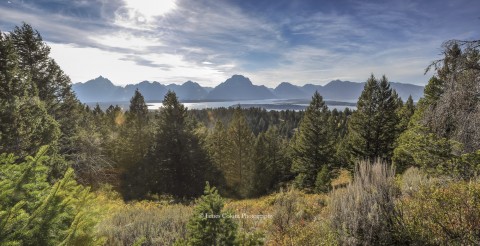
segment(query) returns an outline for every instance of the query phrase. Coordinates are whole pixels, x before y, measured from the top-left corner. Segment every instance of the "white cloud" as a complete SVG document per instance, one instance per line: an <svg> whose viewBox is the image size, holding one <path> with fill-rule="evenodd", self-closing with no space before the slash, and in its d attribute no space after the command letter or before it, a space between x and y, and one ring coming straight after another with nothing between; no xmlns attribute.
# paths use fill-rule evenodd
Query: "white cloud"
<svg viewBox="0 0 480 246"><path fill-rule="evenodd" d="M165 14L171 11L176 8L176 0L160 0L162 1L154 0L124 0L126 7L138 12L148 19L156 16L160 16Z"/></svg>
<svg viewBox="0 0 480 246"><path fill-rule="evenodd" d="M121 48L126 49L130 49L138 51L145 51L152 47L163 46L162 41L158 38L154 36L148 35L135 35L130 32L121 31L102 35L94 35L90 36L90 39L98 44L108 47Z"/></svg>
<svg viewBox="0 0 480 246"><path fill-rule="evenodd" d="M186 61L179 55L165 54L151 54L144 57L157 65L168 64L172 68L165 70L150 66L143 66L139 65L134 61L127 59L125 54L101 50L97 48L91 48L79 47L69 44L63 44L49 43L51 50L51 56L60 64L62 68L71 78L73 82L84 82L100 75L108 78L116 84L123 85L131 83L136 83L142 80L158 81L164 83L182 83L189 79L191 79L206 85L216 85L227 77L222 71L213 67L209 67L199 66L193 63Z"/></svg>
<svg viewBox="0 0 480 246"><path fill-rule="evenodd" d="M155 28L155 24L156 18L160 17L172 11L177 7L176 0L124 0L124 5L118 7L115 14L114 24L118 26L131 29L144 30L152 30Z"/></svg>
<svg viewBox="0 0 480 246"><path fill-rule="evenodd" d="M369 77L371 73L378 77L385 74L390 81L409 83L424 85L428 80L430 75L424 76L424 70L432 60L432 56L430 48L432 44L410 43L404 46L400 46L382 50L376 53L354 52L348 54L342 53L338 53L325 49L308 46L301 46L288 50L283 56L284 62L278 67L261 70L254 73L247 71L241 71L250 77L254 83L264 84L271 88L275 87L281 82L287 81L293 84L302 85L306 83L320 84L322 85L336 79L358 82L363 82Z"/></svg>

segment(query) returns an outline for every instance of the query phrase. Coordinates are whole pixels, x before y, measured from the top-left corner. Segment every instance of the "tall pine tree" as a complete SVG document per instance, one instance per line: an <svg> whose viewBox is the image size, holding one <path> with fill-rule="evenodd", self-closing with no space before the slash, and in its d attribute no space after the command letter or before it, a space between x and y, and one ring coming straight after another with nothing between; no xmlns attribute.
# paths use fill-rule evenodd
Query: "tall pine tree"
<svg viewBox="0 0 480 246"><path fill-rule="evenodd" d="M126 113L126 120L124 125L119 129L120 135L118 142L120 149L119 157L117 163L122 173L121 175L122 189L127 196L131 196L135 191L135 185L132 185L138 177L135 177L135 170L144 161L153 140L152 136L153 132L152 125L150 119L147 105L142 94L137 89L130 101L129 109Z"/></svg>
<svg viewBox="0 0 480 246"><path fill-rule="evenodd" d="M285 154L285 145L283 140L279 135L278 129L274 126L270 126L266 132L263 132L258 135L255 145L254 159L253 180L253 191L252 195L257 196L264 195L273 189L287 178L290 170L288 164Z"/></svg>
<svg viewBox="0 0 480 246"><path fill-rule="evenodd" d="M357 110L351 116L348 126L348 147L352 155L352 159L366 159L373 160L377 158L381 158L386 160L390 160L392 156L397 133L396 127L398 123L398 118L396 114L398 103L398 99L397 94L393 92L385 75L378 81L373 74L367 81L360 97L357 103Z"/></svg>
<svg viewBox="0 0 480 246"><path fill-rule="evenodd" d="M226 145L226 161L225 166L223 169L227 184L232 191L236 192L239 197L247 197L251 195L253 188L253 175L252 175L254 164L253 155L254 157L254 151L255 137L247 122L246 118L240 107L236 107L235 111L227 133Z"/></svg>
<svg viewBox="0 0 480 246"><path fill-rule="evenodd" d="M309 105L301 122L293 143L292 166L292 171L296 174L295 181L297 186L308 191L314 191L316 184L317 173L321 171L322 167L327 166L330 171L333 163L334 149L333 144L333 137L330 126L328 121L329 117L329 113L328 108L320 94L316 91Z"/></svg>
<svg viewBox="0 0 480 246"><path fill-rule="evenodd" d="M404 105L400 108L398 112L398 116L399 120L397 128L398 128L398 133L400 134L405 131L408 127L409 122L415 111L415 106L413 100L411 96L409 96L409 97Z"/></svg>
<svg viewBox="0 0 480 246"><path fill-rule="evenodd" d="M130 152L129 160L136 161L143 159L147 152L148 148L151 144L151 139L152 131L150 128L150 122L148 108L143 96L137 89L134 95L130 101L129 111L127 111L126 116L126 137L129 144L128 152Z"/></svg>
<svg viewBox="0 0 480 246"><path fill-rule="evenodd" d="M0 32L0 86L1 90L0 95L0 132L0 153L3 152L13 153L23 158L28 155L33 155L42 145L51 144L55 144L59 137L59 125L47 112L45 105L38 97L35 90L31 88L31 83L27 75L24 74L19 65L17 52L10 37Z"/></svg>
<svg viewBox="0 0 480 246"><path fill-rule="evenodd" d="M80 104L72 90L70 78L65 74L52 58L49 57L50 53L50 48L43 40L40 34L31 26L25 23L21 26L17 26L9 35L17 54L17 61L22 72L28 75L30 79L30 84L29 89L30 93L36 95L44 103L47 113L59 123L61 133L58 145L52 145L51 150L59 152L64 155L69 156L69 159L75 159L77 155L82 155L76 150L75 141L75 136L78 131L78 123L82 116L82 108Z"/></svg>
<svg viewBox="0 0 480 246"><path fill-rule="evenodd" d="M158 193L166 193L181 197L187 197L199 195L202 191L202 187L206 180L207 175L212 169L207 157L207 153L200 145L199 138L195 135L193 123L187 116L185 107L178 100L174 92L169 91L165 96L157 121L157 128L153 145L143 164L138 166L137 171L138 185L145 183L147 186L144 192Z"/></svg>

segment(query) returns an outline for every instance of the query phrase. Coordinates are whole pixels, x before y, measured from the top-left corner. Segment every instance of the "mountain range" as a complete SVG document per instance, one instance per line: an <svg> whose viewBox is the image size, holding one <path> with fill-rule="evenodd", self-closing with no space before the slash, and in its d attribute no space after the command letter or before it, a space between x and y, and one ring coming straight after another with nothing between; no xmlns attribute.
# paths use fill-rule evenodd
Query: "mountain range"
<svg viewBox="0 0 480 246"><path fill-rule="evenodd" d="M233 76L217 86L213 88L209 87L203 87L196 82L188 81L180 85L176 84L170 84L166 85L156 82L143 81L137 84L130 84L123 87L115 85L108 79L101 76L83 83L77 83L73 84L73 89L80 101L85 103L100 102L116 102L129 101L137 87L147 101L161 101L169 89L175 92L181 101L216 101L239 100L282 99L309 99L315 91L319 92L325 100L351 102L356 102L364 87L365 83L335 80L323 85L306 84L303 86L294 85L288 82L282 82L274 89L266 87L262 85L254 85L249 78L239 75L233 75ZM414 101L418 101L423 94L424 87L416 85L403 83L390 82L392 88L396 90L400 97L405 100L411 95Z"/></svg>

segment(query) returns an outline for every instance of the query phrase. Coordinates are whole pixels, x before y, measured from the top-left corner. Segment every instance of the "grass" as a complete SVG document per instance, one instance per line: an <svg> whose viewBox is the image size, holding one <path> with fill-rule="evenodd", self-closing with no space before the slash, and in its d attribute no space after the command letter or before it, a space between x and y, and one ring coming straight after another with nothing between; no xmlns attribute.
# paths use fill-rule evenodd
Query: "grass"
<svg viewBox="0 0 480 246"><path fill-rule="evenodd" d="M254 238L260 238L264 245L380 245L384 244L435 245L476 245L480 243L480 180L462 181L439 177L429 177L421 170L414 168L409 169L402 175L396 176L393 170L385 164L377 162L373 164L363 162L358 165L352 178L348 171L341 171L332 184L336 188L327 194L308 194L292 188L285 189L273 194L255 199L235 200L226 200L224 209L237 216L234 220L238 225L240 241L244 243ZM193 213L193 205L186 205L147 201L124 203L117 194L106 189L98 192L98 206L105 210L97 229L99 245L171 245L179 239L184 239L187 235L187 224ZM251 218L257 214L261 217Z"/></svg>

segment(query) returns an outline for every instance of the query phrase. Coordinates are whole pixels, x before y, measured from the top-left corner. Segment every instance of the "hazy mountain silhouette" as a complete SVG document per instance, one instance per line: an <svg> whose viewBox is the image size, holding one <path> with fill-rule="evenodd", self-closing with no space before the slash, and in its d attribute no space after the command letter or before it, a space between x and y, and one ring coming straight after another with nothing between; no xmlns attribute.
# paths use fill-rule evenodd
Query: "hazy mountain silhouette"
<svg viewBox="0 0 480 246"><path fill-rule="evenodd" d="M120 86L116 86L109 80L101 76L97 78L83 83L74 83L73 88L81 102L114 102L129 101L137 88L147 101L162 100L168 90L175 91L180 100L199 100L204 98L208 93L208 91L197 83L190 81L188 81L181 85L172 84L168 85L164 85L156 82L143 81L137 84L129 84L124 87Z"/></svg>
<svg viewBox="0 0 480 246"><path fill-rule="evenodd" d="M364 83L359 83L347 81L334 80L323 86L319 85L306 84L301 88L308 94L312 96L316 89L323 96L324 100L347 101L356 101L360 95L364 87Z"/></svg>
<svg viewBox="0 0 480 246"><path fill-rule="evenodd" d="M313 95L315 91L319 92L325 100L355 102L357 101L365 85L365 82L355 82L335 80L330 82L323 86L319 85L307 84L301 87L289 84L290 89L293 91L295 86L300 89L308 96L303 98L309 98ZM424 87L416 85L394 82L390 82L391 88L395 89L398 94L404 101L411 95L414 101L418 101L423 95L423 91ZM290 98L299 98L289 94ZM283 83L279 85L280 87ZM277 87L275 90L279 89Z"/></svg>
<svg viewBox="0 0 480 246"><path fill-rule="evenodd" d="M233 76L217 86L211 91L207 95L206 99L213 100L240 100L263 99L271 99L276 97L267 87L254 85L252 83L249 79L241 75L233 75Z"/></svg>
<svg viewBox="0 0 480 246"><path fill-rule="evenodd" d="M188 81L181 85L173 84L171 84L167 86L168 89L174 91L179 99L182 100L198 100L203 99L207 96L208 92L206 88L200 86L197 82Z"/></svg>
<svg viewBox="0 0 480 246"><path fill-rule="evenodd" d="M162 100L168 90L175 91L180 100L242 100L265 99L310 99L316 90L323 96L324 100L352 102L356 102L364 87L365 83L335 80L330 82L323 86L321 85L307 84L303 86L294 85L288 82L282 82L274 89L268 88L264 86L255 85L247 78L241 75L235 75L213 88L200 86L197 82L188 81L180 85L174 84L164 85L158 82L154 82L144 81L137 84L129 84L124 87L115 85L109 80L101 76L95 79L82 83L77 83L73 85L73 89L76 93L78 98L83 102L114 102L129 101L137 87L144 96L147 101ZM402 99L406 100L411 94L415 102L423 95L423 87L410 84L391 82L391 87L396 90Z"/></svg>
<svg viewBox="0 0 480 246"><path fill-rule="evenodd" d="M307 98L314 94L307 93L306 91L299 87L287 82L283 82L277 86L274 90L274 94L279 98L290 99L300 99Z"/></svg>
<svg viewBox="0 0 480 246"><path fill-rule="evenodd" d="M413 101L418 101L422 96L423 98L423 93L424 87L411 84L395 82L390 82L392 88L396 90L396 91L403 100L406 101L411 94Z"/></svg>
<svg viewBox="0 0 480 246"><path fill-rule="evenodd" d="M100 76L96 78L88 81L84 83L75 83L72 87L80 101L85 102L100 102L116 100L117 95L117 91L119 87L114 85L111 81L106 78Z"/></svg>
<svg viewBox="0 0 480 246"><path fill-rule="evenodd" d="M123 89L123 93L119 93L118 97L123 99L119 101L129 101L134 94L135 91L138 87L138 89L143 96L144 96L145 100L151 101L152 100L158 100L159 95L164 95L167 93L168 89L165 85L159 84L161 83L154 81L155 82L143 81L137 84L130 84L126 85ZM121 89L119 90L122 91Z"/></svg>

